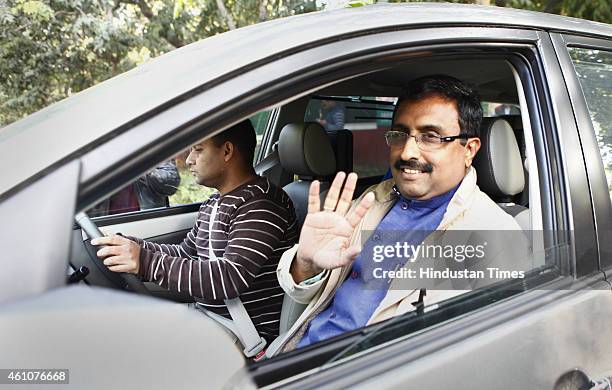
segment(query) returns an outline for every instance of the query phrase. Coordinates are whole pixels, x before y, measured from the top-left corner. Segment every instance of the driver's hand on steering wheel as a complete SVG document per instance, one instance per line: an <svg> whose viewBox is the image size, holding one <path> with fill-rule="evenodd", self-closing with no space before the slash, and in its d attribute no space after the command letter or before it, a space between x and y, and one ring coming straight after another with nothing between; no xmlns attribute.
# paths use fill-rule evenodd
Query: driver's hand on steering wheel
<svg viewBox="0 0 612 390"><path fill-rule="evenodd" d="M91 244L95 246L104 246L97 251L97 256L101 258L110 271L138 274L140 267L140 247L137 243L119 235L114 235L91 239Z"/></svg>

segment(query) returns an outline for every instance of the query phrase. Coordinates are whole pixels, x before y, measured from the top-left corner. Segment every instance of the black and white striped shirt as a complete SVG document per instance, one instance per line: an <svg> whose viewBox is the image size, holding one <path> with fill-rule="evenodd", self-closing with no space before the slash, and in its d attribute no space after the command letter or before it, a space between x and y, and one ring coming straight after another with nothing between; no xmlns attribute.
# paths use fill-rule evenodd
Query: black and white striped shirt
<svg viewBox="0 0 612 390"><path fill-rule="evenodd" d="M269 341L278 335L280 314L283 298L283 291L280 287L276 275L276 269L282 253L294 245L298 238L296 217L291 201L286 193L272 184L266 178L258 177L223 196L216 193L201 205L197 221L182 243L177 245L168 245L138 240L142 247L140 258L141 263L139 276L145 280L153 282L174 291L185 292L194 297L199 306L225 316L230 317L222 300L240 296L259 333ZM219 202L216 218L212 226L212 237L209 237L209 221L215 202ZM218 261L209 259L209 239Z"/></svg>

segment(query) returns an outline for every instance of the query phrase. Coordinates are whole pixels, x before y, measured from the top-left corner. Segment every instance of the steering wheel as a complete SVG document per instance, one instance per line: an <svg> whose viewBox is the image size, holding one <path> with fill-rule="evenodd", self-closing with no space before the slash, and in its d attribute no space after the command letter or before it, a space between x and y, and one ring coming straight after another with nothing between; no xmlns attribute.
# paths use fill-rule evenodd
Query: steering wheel
<svg viewBox="0 0 612 390"><path fill-rule="evenodd" d="M128 273L118 273L111 271L105 266L103 262L96 254L97 250L90 242L90 240L86 240L84 243L87 253L99 271L103 273L106 277L121 289L129 289L137 293L147 295L151 295L151 293L146 287L142 281L136 277L136 275ZM98 228L85 212L80 212L74 217L77 223L85 232L90 239L101 237L105 236Z"/></svg>

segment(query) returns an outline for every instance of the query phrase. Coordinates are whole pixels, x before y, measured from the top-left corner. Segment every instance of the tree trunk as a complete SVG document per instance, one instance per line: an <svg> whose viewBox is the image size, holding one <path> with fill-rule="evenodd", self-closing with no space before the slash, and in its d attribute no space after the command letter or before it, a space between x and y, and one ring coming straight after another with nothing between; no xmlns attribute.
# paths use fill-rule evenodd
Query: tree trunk
<svg viewBox="0 0 612 390"><path fill-rule="evenodd" d="M223 1L224 0L216 0L216 3L219 10L222 16L225 20L230 31L236 29L236 25L232 17L229 13Z"/></svg>
<svg viewBox="0 0 612 390"><path fill-rule="evenodd" d="M268 18L267 6L268 2L267 0L260 0L259 9L258 21L263 22L261 21L266 21Z"/></svg>

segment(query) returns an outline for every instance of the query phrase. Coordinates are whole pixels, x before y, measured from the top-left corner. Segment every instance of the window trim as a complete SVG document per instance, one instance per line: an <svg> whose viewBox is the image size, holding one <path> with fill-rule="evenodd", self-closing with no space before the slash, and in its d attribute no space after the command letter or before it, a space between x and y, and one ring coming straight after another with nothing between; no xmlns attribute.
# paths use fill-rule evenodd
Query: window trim
<svg viewBox="0 0 612 390"><path fill-rule="evenodd" d="M590 191L591 211L595 220L597 253L596 253L598 269L605 273L605 269L612 267L612 241L608 238L612 230L612 209L603 164L587 104L571 58L569 54L568 48L572 47L588 49L603 50L612 53L612 41L602 39L555 33L551 37L563 74L571 103L573 118L576 124L578 134L583 158L585 162L588 185ZM599 153L588 153L596 149Z"/></svg>

